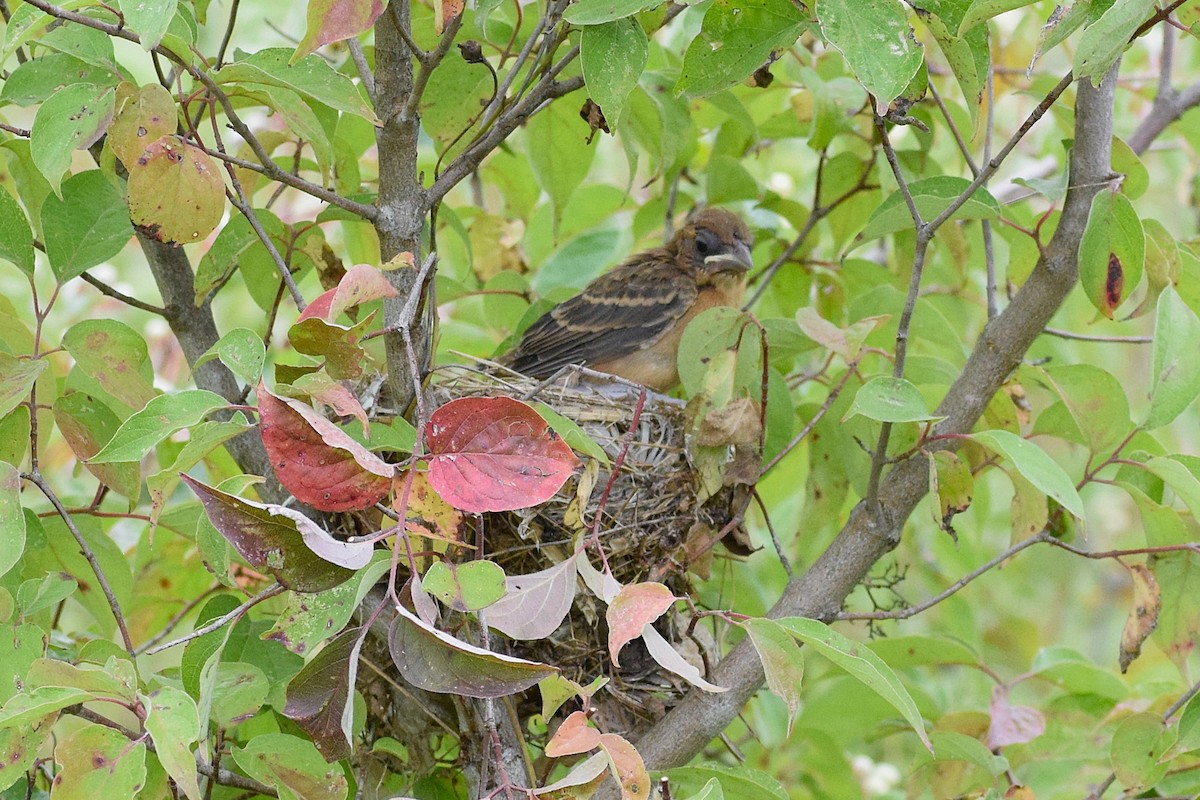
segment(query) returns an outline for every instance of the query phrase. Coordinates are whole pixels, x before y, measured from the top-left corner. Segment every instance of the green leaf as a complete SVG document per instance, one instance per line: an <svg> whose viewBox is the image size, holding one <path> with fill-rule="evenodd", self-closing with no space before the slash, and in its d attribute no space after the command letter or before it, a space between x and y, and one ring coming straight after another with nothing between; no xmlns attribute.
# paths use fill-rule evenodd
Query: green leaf
<svg viewBox="0 0 1200 800"><path fill-rule="evenodd" d="M87 320L74 324L64 335L62 345L76 361L76 367L95 381L118 401L135 410L143 407L155 396L150 377L151 367L146 343L142 336L126 324L113 320Z"/></svg>
<svg viewBox="0 0 1200 800"><path fill-rule="evenodd" d="M96 265L107 261L121 251L133 235L128 211L121 193L100 170L90 170L70 176L62 185L60 195L47 197L41 209L41 214L47 257L59 283L64 283Z"/></svg>
<svg viewBox="0 0 1200 800"><path fill-rule="evenodd" d="M195 362L193 370L197 370L205 363L218 358L238 377L249 385L257 384L261 377L266 354L262 336L247 328L235 328L227 333Z"/></svg>
<svg viewBox="0 0 1200 800"><path fill-rule="evenodd" d="M1018 435L1003 430L992 430L973 433L971 438L1006 458L1026 479L1044 493L1058 502L1076 517L1082 519L1084 512L1082 501L1067 473L1040 448Z"/></svg>
<svg viewBox="0 0 1200 800"><path fill-rule="evenodd" d="M447 147L453 146L450 156L455 155L471 141L470 135L462 135L472 121L477 121L482 109L492 96L492 79L487 69L479 64L471 64L455 54L443 60L431 76L420 102L421 123L425 132L434 139L439 153L445 154Z"/></svg>
<svg viewBox="0 0 1200 800"><path fill-rule="evenodd" d="M973 476L969 466L953 452L945 451L935 451L931 459L931 490L937 495L939 516L935 520L943 529L954 535L952 521L954 516L967 510L972 502L975 489Z"/></svg>
<svg viewBox="0 0 1200 800"><path fill-rule="evenodd" d="M664 773L669 777L672 793L688 797L688 793L700 792L711 780L717 780L726 796L740 800L787 800L789 795L782 785L774 778L767 774L744 766L728 766L712 763L677 768Z"/></svg>
<svg viewBox="0 0 1200 800"><path fill-rule="evenodd" d="M0 461L0 576L4 575L20 561L25 546L26 530L24 515L20 502L21 483L18 471L13 465Z"/></svg>
<svg viewBox="0 0 1200 800"><path fill-rule="evenodd" d="M841 420L845 421L858 414L877 421L894 423L936 421L945 417L931 414L918 388L905 379L888 376L877 376L862 386L855 395L853 402Z"/></svg>
<svg viewBox="0 0 1200 800"><path fill-rule="evenodd" d="M529 160L538 182L550 197L553 209L554 225L556 229L567 201L589 172L596 150L586 142L587 127L569 103L557 102L538 113L527 125L527 143Z"/></svg>
<svg viewBox="0 0 1200 800"><path fill-rule="evenodd" d="M1086 295L1096 309L1111 319L1119 306L1133 291L1141 280L1145 258L1145 236L1141 222L1128 197L1115 191L1101 190L1093 198L1086 226L1079 246L1079 265L1080 281Z"/></svg>
<svg viewBox="0 0 1200 800"><path fill-rule="evenodd" d="M976 738L952 731L939 731L932 734L933 749L936 754L935 761L961 761L981 767L993 777L1001 776L1008 768L1008 762L1006 758L994 754L981 742Z"/></svg>
<svg viewBox="0 0 1200 800"><path fill-rule="evenodd" d="M132 798L145 782L146 770L146 743L132 742L119 731L96 724L90 724L69 734L57 743L54 753L58 768L54 783L54 800L94 800L99 796Z"/></svg>
<svg viewBox="0 0 1200 800"><path fill-rule="evenodd" d="M646 33L635 19L624 18L606 23L585 27L580 40L580 60L588 91L592 98L602 109L610 127L615 129L623 115L630 94L637 85L648 58L649 48ZM578 4L569 7L572 11Z"/></svg>
<svg viewBox="0 0 1200 800"><path fill-rule="evenodd" d="M959 25L957 33L961 35L970 29L1002 13L1029 5L1037 0L972 0Z"/></svg>
<svg viewBox="0 0 1200 800"><path fill-rule="evenodd" d="M26 401L38 377L48 365L45 359L19 359L0 351L0 416L6 416L21 403Z"/></svg>
<svg viewBox="0 0 1200 800"><path fill-rule="evenodd" d="M39 108L30 133L30 149L34 165L48 182L56 195L62 196L60 188L63 175L70 165L74 150L88 147L102 135L112 116L115 100L115 88L84 84L74 84L51 96Z"/></svg>
<svg viewBox="0 0 1200 800"><path fill-rule="evenodd" d="M965 103L973 124L977 127L991 62L991 53L988 27L983 26L964 31L961 27L964 0L945 0L927 9L933 13L918 14L936 40L962 91Z"/></svg>
<svg viewBox="0 0 1200 800"><path fill-rule="evenodd" d="M16 603L23 616L29 616L56 605L76 592L78 584L71 576L61 572L47 573L41 580L29 580L22 583L17 592Z"/></svg>
<svg viewBox="0 0 1200 800"><path fill-rule="evenodd" d="M1159 297L1153 349L1153 377L1150 406L1141 426L1147 430L1154 430L1171 422L1200 396L1200 349L1195 344L1200 341L1200 319L1182 300L1172 287L1167 287Z"/></svg>
<svg viewBox="0 0 1200 800"><path fill-rule="evenodd" d="M877 108L884 109L904 91L923 63L923 50L915 39L906 18L903 6L891 0L818 0L815 10L824 38L842 53L858 80L875 98Z"/></svg>
<svg viewBox="0 0 1200 800"><path fill-rule="evenodd" d="M119 6L124 18L124 25L140 35L142 48L148 52L160 43L174 16L179 0L120 0Z"/></svg>
<svg viewBox="0 0 1200 800"><path fill-rule="evenodd" d="M312 739L313 743L328 761L344 759L352 754L353 736L352 725L356 678L359 665L359 653L367 634L361 627L346 629L326 644L292 679L287 688L287 701L282 713L297 724Z"/></svg>
<svg viewBox="0 0 1200 800"><path fill-rule="evenodd" d="M706 13L699 33L686 50L675 92L693 97L702 97L728 88L742 82L768 61L773 51L790 47L807 27L806 18L799 8L788 0L751 0L740 2L729 0L715 0Z"/></svg>
<svg viewBox="0 0 1200 800"><path fill-rule="evenodd" d="M82 83L103 86L116 86L119 82L119 77L108 69L89 64L71 55L60 53L48 53L29 60L12 71L0 89L0 105L11 103L22 106L31 106L42 102L69 85Z"/></svg>
<svg viewBox="0 0 1200 800"><path fill-rule="evenodd" d="M909 184L909 190L922 219L927 222L937 217L960 195L970 186L970 180L948 176L939 176L915 181ZM914 224L906 202L901 192L897 189L875 209L857 240L861 242L899 231L913 229ZM951 215L950 219L993 219L999 215L999 204L991 194L981 187L974 192L968 200Z"/></svg>
<svg viewBox="0 0 1200 800"><path fill-rule="evenodd" d="M1098 455L1108 453L1133 430L1128 403L1124 390L1117 378L1097 366L1086 364L1074 364L1047 368L1042 375L1052 389L1060 396L1092 453Z"/></svg>
<svg viewBox="0 0 1200 800"><path fill-rule="evenodd" d="M790 633L770 619L748 619L744 625L761 660L769 690L784 701L788 710L787 733L789 737L800 705L800 688L804 672L804 660L800 647Z"/></svg>
<svg viewBox="0 0 1200 800"><path fill-rule="evenodd" d="M588 436L576 422L561 415L547 404L535 401L532 405L548 424L572 449L584 454L606 466L611 462L608 455L595 440Z"/></svg>
<svg viewBox="0 0 1200 800"><path fill-rule="evenodd" d="M1112 736L1110 755L1113 772L1128 794L1135 795L1153 787L1164 777L1171 763L1163 757L1175 740L1175 731L1167 726L1159 715L1148 712L1140 712L1123 719Z"/></svg>
<svg viewBox="0 0 1200 800"><path fill-rule="evenodd" d="M915 703L894 672L885 662L864 644L850 640L818 620L790 616L776 621L800 641L810 646L836 664L873 691L899 711L928 750L933 751L929 738L925 731L922 717Z"/></svg>
<svg viewBox="0 0 1200 800"><path fill-rule="evenodd" d="M879 638L870 643L871 649L893 668L899 669L917 666L958 664L973 665L980 663L980 656L970 647L961 641L944 636L930 636L913 635Z"/></svg>
<svg viewBox="0 0 1200 800"><path fill-rule="evenodd" d="M1147 20L1155 8L1155 0L1115 0L1100 18L1085 28L1074 57L1074 74L1079 79L1090 78L1094 86L1098 86L1101 80L1125 50L1132 35L1143 22Z"/></svg>
<svg viewBox="0 0 1200 800"><path fill-rule="evenodd" d="M0 710L0 728L25 725L69 706L95 699L93 692L77 688L49 686L37 688L25 693L17 694L8 700Z"/></svg>
<svg viewBox="0 0 1200 800"><path fill-rule="evenodd" d="M294 64L288 65L293 52L285 48L267 48L252 54L239 54L239 60L222 68L214 76L219 85L245 84L283 87L334 109L358 116L376 124L381 124L360 93L359 89L347 76L337 73L327 62L315 55L309 55Z"/></svg>
<svg viewBox="0 0 1200 800"><path fill-rule="evenodd" d="M155 745L155 750L160 763L189 800L200 800L203 796L198 786L195 758L189 746L199 738L200 726L195 701L182 690L167 686L140 697L142 706L146 710L145 727Z"/></svg>
<svg viewBox="0 0 1200 800"><path fill-rule="evenodd" d="M166 437L180 430L198 423L212 410L227 406L228 402L214 393L204 390L185 390L178 393L158 396L149 401L143 409L130 416L120 427L109 442L89 462L96 463L139 461L152 448Z"/></svg>
<svg viewBox="0 0 1200 800"><path fill-rule="evenodd" d="M20 207L8 191L1 191L0 196L0 258L12 263L28 276L32 277L34 270L33 234L29 223Z"/></svg>
<svg viewBox="0 0 1200 800"><path fill-rule="evenodd" d="M280 790L280 797L293 797L299 800L344 800L349 789L346 779L340 764L329 765L311 742L302 738L281 733L268 733L252 737L244 748L233 746L232 754L235 761L248 775Z"/></svg>
<svg viewBox="0 0 1200 800"><path fill-rule="evenodd" d="M287 603L270 629L262 634L262 638L276 641L297 655L307 655L333 634L343 629L366 594L389 568L391 559L384 553L377 552L372 563L359 571L347 582L321 592L312 594L290 593L287 597Z"/></svg>
<svg viewBox="0 0 1200 800"><path fill-rule="evenodd" d="M662 5L665 0L580 0L570 5L563 13L563 20L573 25L587 26L601 24L631 16L644 10Z"/></svg>
<svg viewBox="0 0 1200 800"><path fill-rule="evenodd" d="M425 590L448 606L458 611L476 611L489 606L504 596L507 591L504 584L504 570L493 561L477 560L460 564L444 561L435 561L420 581Z"/></svg>

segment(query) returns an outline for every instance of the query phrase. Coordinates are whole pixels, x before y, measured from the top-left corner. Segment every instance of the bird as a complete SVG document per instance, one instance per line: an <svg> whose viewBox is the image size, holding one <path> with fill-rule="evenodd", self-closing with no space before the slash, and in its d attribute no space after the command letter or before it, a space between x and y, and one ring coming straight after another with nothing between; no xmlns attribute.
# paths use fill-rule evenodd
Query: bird
<svg viewBox="0 0 1200 800"><path fill-rule="evenodd" d="M503 362L516 372L539 379L550 378L566 366L580 365L646 386L655 392L668 392L678 384L677 354L685 326L700 313L715 306L740 307L751 259L752 234L743 219L724 209L699 210L664 246L636 254L586 286L581 293L557 305L535 321Z"/></svg>

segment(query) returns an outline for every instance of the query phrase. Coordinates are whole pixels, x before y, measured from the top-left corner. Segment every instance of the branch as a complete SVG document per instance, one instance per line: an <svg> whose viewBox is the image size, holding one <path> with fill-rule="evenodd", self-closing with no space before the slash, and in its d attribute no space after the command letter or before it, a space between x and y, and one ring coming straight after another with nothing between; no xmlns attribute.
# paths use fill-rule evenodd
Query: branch
<svg viewBox="0 0 1200 800"><path fill-rule="evenodd" d="M992 397L1061 304L1076 281L1078 244L1096 188L1107 177L1110 164L1114 93L1117 69L1116 65L1096 89L1086 82L1079 86L1076 104L1075 146L1070 157L1073 188L1069 190L1058 228L1030 277L1009 306L986 326L958 379L940 404L937 413L947 417L935 428L938 434L969 432ZM928 489L927 467L921 459L908 459L889 472L881 482L879 494L880 513L872 513L860 502L833 543L804 574L790 583L769 617L799 616L825 620L835 619L845 598L868 573L877 560L898 545L903 524ZM711 681L730 690L718 695L695 690L639 739L636 746L650 769L663 769L686 763L733 720L764 681L762 665L751 644L743 640L716 667ZM981 170L981 175L994 173L995 158ZM1015 144L1011 141L997 158L1007 154ZM1067 85L1051 94L1056 98Z"/></svg>

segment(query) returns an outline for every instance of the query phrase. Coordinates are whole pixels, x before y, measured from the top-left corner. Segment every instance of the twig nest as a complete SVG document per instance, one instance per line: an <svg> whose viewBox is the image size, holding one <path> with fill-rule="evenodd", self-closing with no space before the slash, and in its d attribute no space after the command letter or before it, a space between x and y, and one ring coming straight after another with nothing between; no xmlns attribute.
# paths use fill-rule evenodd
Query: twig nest
<svg viewBox="0 0 1200 800"><path fill-rule="evenodd" d="M741 532L740 520L749 496L746 486L736 483L713 492L688 456L689 414L683 402L645 391L636 386L587 373L549 382L478 368L455 366L438 369L432 383L432 403L437 406L458 398L508 396L534 405L584 460L584 465L550 501L529 509L485 514L483 519L486 554L511 576L538 572L569 557L580 540L596 530L608 568L622 586L650 580L664 583L677 596L686 596L691 588L689 572L707 576L713 545L723 536ZM619 671L609 662L604 602L580 587L572 611L557 631L545 640L512 643L512 653L560 666L566 676L586 683L599 675L614 677L607 690L594 699L610 730L636 730L639 716L656 715L654 704L669 706L687 689L682 681L659 667L636 640L622 650ZM687 636L688 618L672 610L654 624L675 649L703 672L703 643ZM594 546L585 552L597 569L603 566Z"/></svg>

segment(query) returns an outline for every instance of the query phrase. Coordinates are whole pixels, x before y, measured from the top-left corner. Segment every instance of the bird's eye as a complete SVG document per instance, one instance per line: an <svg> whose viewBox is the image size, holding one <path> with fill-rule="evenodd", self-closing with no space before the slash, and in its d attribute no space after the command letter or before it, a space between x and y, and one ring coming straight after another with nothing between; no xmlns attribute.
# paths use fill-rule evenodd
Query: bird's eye
<svg viewBox="0 0 1200 800"><path fill-rule="evenodd" d="M709 254L713 249L713 243L710 241L712 237L706 233L708 232L702 232L696 237L695 245L697 253L703 256Z"/></svg>

